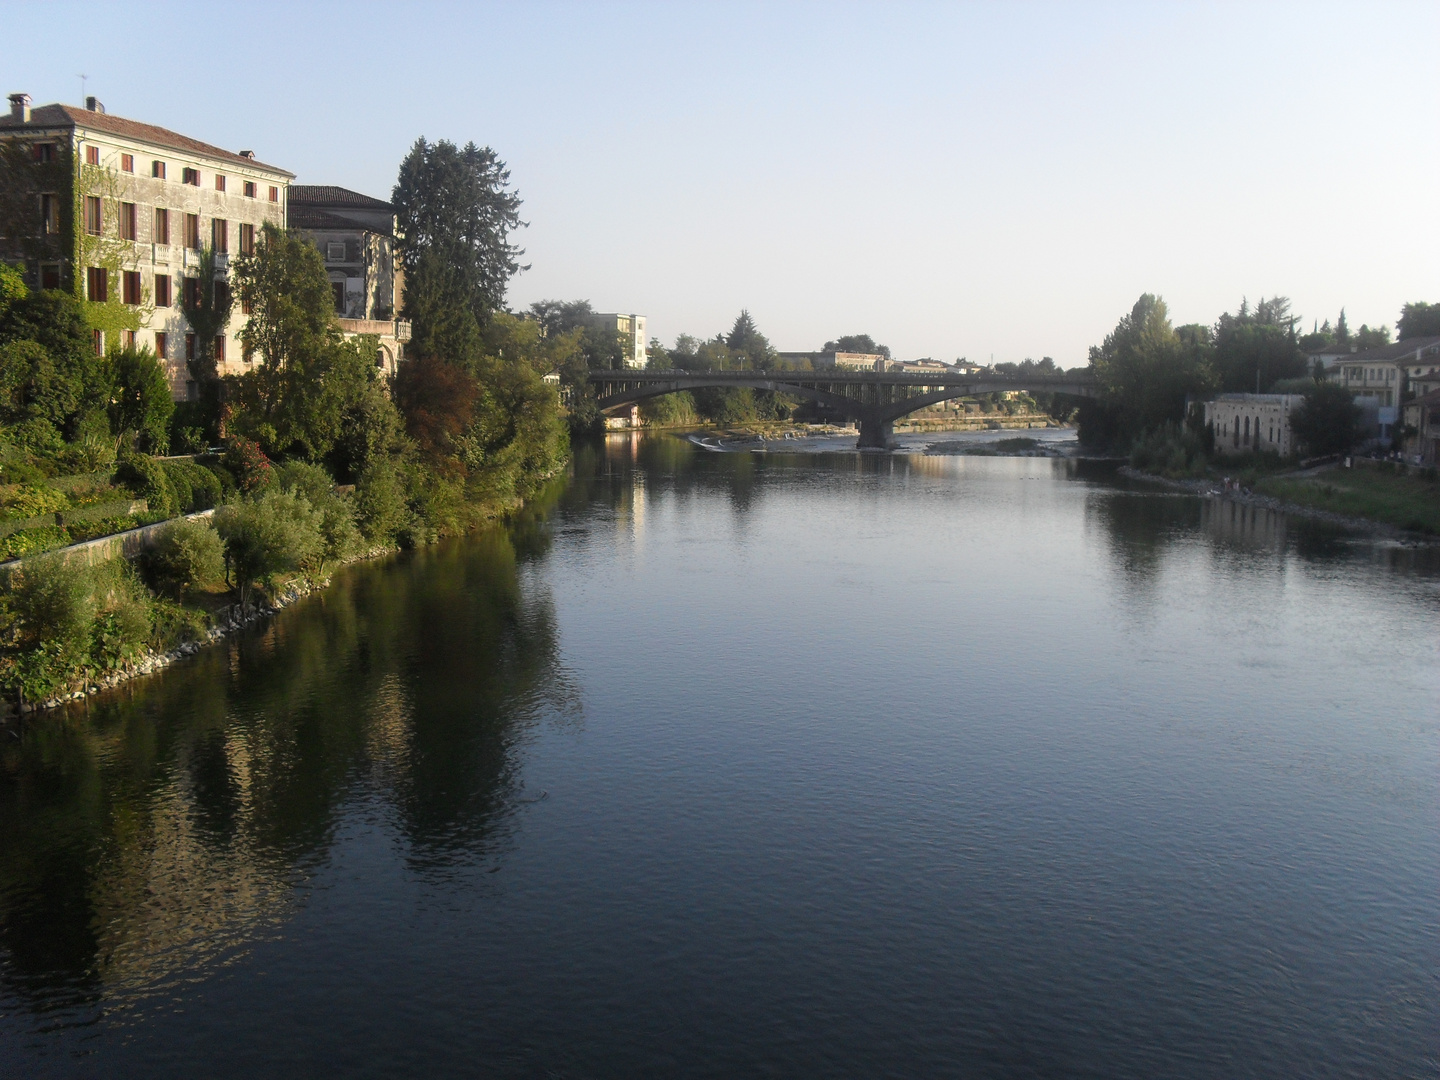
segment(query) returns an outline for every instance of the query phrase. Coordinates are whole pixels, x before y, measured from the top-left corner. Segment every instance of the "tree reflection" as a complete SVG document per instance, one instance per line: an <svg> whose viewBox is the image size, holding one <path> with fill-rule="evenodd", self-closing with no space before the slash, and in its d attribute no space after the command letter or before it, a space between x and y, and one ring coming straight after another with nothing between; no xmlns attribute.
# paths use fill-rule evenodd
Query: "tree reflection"
<svg viewBox="0 0 1440 1080"><path fill-rule="evenodd" d="M0 987L35 1010L72 1009L125 990L138 995L262 937L286 919L296 883L327 858L348 804L378 801L408 846L412 868L484 860L501 842L519 790L520 755L529 733L549 715L573 709L576 696L562 672L553 607L538 586L521 587L520 562L542 558L548 546L544 498L511 527L340 573L333 587L257 628L168 671L63 714L43 715L0 754Z"/></svg>

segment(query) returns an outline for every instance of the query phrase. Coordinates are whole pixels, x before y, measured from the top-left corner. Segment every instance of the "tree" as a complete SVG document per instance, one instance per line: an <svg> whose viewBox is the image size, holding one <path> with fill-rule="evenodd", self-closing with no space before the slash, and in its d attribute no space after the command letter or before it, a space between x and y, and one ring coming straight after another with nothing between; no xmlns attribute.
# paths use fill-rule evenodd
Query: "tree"
<svg viewBox="0 0 1440 1080"><path fill-rule="evenodd" d="M186 320L195 336L195 358L187 361L187 370L199 386L203 399L218 398L219 376L215 343L228 324L232 309L232 298L229 283L216 274L216 251L211 247L200 252L198 279L186 279L187 288L182 290L181 307ZM188 287L191 280L197 282L194 287Z"/></svg>
<svg viewBox="0 0 1440 1080"><path fill-rule="evenodd" d="M453 462L459 439L471 422L475 403L480 391L477 381L463 368L434 356L425 355L408 361L398 370L394 386L394 398L404 419L407 431L421 454L432 467Z"/></svg>
<svg viewBox="0 0 1440 1080"><path fill-rule="evenodd" d="M1356 351L1362 352L1389 344L1391 339L1389 327L1383 325L1374 329L1362 324L1361 328L1352 336L1351 343L1356 347Z"/></svg>
<svg viewBox="0 0 1440 1080"><path fill-rule="evenodd" d="M1295 332L1295 319L1290 313L1290 301L1284 297L1262 298L1252 311L1244 298L1237 314L1223 313L1216 323L1213 333L1213 364L1223 390L1229 392L1261 392L1277 380L1305 375L1305 359Z"/></svg>
<svg viewBox="0 0 1440 1080"><path fill-rule="evenodd" d="M1440 303L1412 302L1404 305L1397 324L1398 340L1402 341L1417 337L1440 336Z"/></svg>
<svg viewBox="0 0 1440 1080"><path fill-rule="evenodd" d="M1337 320L1334 336L1337 343L1345 344L1349 342L1350 336L1345 310L1343 306Z"/></svg>
<svg viewBox="0 0 1440 1080"><path fill-rule="evenodd" d="M37 422L53 429L53 438L73 439L95 419L102 426L109 385L102 362L95 354L82 304L67 293L52 289L31 293L11 287L9 299L0 315L0 419L12 424Z"/></svg>
<svg viewBox="0 0 1440 1080"><path fill-rule="evenodd" d="M265 225L253 255L240 257L235 266L236 287L252 313L240 336L245 349L261 359L255 369L231 380L231 430L257 440L268 453L291 455L317 461L329 456L343 434L346 421L378 378L373 362L374 349L365 339L345 340L335 319L332 293L318 249L301 235Z"/></svg>
<svg viewBox="0 0 1440 1080"><path fill-rule="evenodd" d="M775 351L766 337L760 333L748 311L743 309L734 322L730 331L724 338L724 345L730 352L736 365L740 367L760 370L769 369L775 357Z"/></svg>
<svg viewBox="0 0 1440 1080"><path fill-rule="evenodd" d="M138 448L144 453L163 454L168 450L170 420L174 410L169 381L164 368L150 350L128 347L109 354L106 364L112 389L108 413L112 432L121 436L129 434L136 437Z"/></svg>
<svg viewBox="0 0 1440 1080"><path fill-rule="evenodd" d="M878 354L890 359L891 351L887 346L877 344L869 334L844 335L835 340L827 341L821 349L826 352L850 352L864 354Z"/></svg>
<svg viewBox="0 0 1440 1080"><path fill-rule="evenodd" d="M1170 325L1165 301L1149 293L1139 297L1130 314L1122 318L1101 346L1090 348L1090 367L1103 393L1099 401L1086 400L1080 410L1080 438L1088 445L1106 445L1124 449L1140 433L1183 419L1186 396L1207 393L1216 382L1207 353L1184 341Z"/></svg>
<svg viewBox="0 0 1440 1080"><path fill-rule="evenodd" d="M1291 417L1292 430L1298 441L1314 456L1345 453L1356 443L1360 436L1360 410L1349 391L1335 383L1318 381L1304 393L1304 401Z"/></svg>
<svg viewBox="0 0 1440 1080"><path fill-rule="evenodd" d="M491 148L468 143L462 150L446 140L431 144L421 137L404 160L392 195L399 233L399 251L406 274L405 314L413 321L411 353L469 357L478 346L479 329L502 304L510 278L522 268L517 260L524 250L510 243L509 236L525 224L519 219L520 197L509 189L510 171Z"/></svg>

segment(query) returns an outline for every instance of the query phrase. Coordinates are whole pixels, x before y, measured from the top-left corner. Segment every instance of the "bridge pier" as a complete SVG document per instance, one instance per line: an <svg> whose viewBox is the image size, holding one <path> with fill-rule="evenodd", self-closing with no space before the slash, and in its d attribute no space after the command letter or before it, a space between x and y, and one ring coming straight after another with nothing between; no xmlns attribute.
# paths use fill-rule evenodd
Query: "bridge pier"
<svg viewBox="0 0 1440 1080"><path fill-rule="evenodd" d="M893 421L862 415L859 420L859 436L856 449L889 449L896 445L893 432Z"/></svg>

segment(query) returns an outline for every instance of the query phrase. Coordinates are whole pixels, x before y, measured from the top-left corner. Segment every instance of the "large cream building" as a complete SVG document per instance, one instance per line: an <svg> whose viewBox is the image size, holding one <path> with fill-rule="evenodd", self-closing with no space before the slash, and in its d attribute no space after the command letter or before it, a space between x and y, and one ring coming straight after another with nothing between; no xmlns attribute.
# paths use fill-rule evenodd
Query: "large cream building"
<svg viewBox="0 0 1440 1080"><path fill-rule="evenodd" d="M28 94L11 94L9 114L0 119L0 140L20 144L31 165L28 190L8 193L33 211L29 227L11 227L0 241L0 259L23 266L27 282L34 288L65 288L96 304L121 304L134 316L124 320L137 328L94 331L98 351L120 344L147 345L166 362L174 395L183 399L196 393L185 364L198 346L180 308L182 296L198 282L200 251L212 244L217 253L217 277L228 273L229 256L250 251L263 224L286 225L287 190L293 173L258 161L250 150L228 151L162 128L107 114L93 97L83 109L57 103L32 109ZM237 303L227 328L215 344L221 374L238 374L249 368L237 338L247 318ZM126 340L106 340L107 333Z"/></svg>

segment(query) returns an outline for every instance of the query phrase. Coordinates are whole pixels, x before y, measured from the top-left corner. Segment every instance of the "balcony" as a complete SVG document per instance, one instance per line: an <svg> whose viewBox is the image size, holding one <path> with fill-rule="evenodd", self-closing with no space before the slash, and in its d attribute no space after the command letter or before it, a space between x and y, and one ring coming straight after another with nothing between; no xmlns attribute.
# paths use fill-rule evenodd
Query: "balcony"
<svg viewBox="0 0 1440 1080"><path fill-rule="evenodd" d="M406 320L387 320L338 318L342 332L348 335L374 335L379 337L392 338L400 342L410 341L411 335L411 323Z"/></svg>

